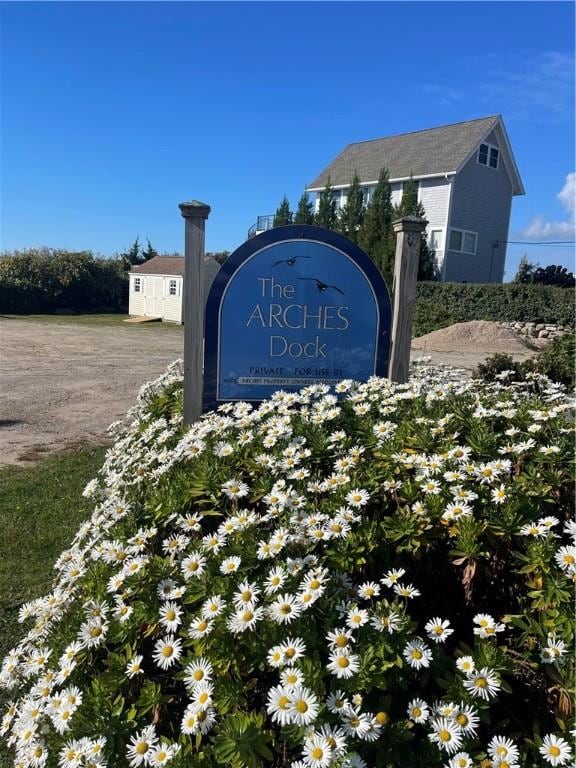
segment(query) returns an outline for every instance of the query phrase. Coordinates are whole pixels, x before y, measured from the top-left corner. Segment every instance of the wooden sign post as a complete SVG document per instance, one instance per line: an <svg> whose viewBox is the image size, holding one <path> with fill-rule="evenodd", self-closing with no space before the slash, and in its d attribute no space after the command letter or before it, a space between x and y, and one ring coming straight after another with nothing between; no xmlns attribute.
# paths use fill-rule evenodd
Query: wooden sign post
<svg viewBox="0 0 576 768"><path fill-rule="evenodd" d="M392 339L389 377L393 382L404 383L408 380L410 356L412 323L416 291L418 268L422 235L428 222L420 217L408 216L393 222L394 231L397 235L393 287L393 306Z"/></svg>
<svg viewBox="0 0 576 768"><path fill-rule="evenodd" d="M206 204L194 200L178 205L185 222L185 261L183 287L184 313L184 390L183 421L187 426L199 420L202 411L203 387L204 304L203 289L203 269L205 230L205 222L212 209Z"/></svg>

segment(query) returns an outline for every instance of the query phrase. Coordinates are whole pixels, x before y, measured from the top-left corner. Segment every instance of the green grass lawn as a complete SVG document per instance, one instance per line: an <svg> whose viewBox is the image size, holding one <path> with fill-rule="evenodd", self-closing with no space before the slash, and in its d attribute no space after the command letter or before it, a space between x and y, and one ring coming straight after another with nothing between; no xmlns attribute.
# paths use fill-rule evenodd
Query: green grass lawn
<svg viewBox="0 0 576 768"><path fill-rule="evenodd" d="M19 320L64 325L78 325L98 327L103 327L120 326L132 328L159 328L183 331L183 326L176 323L155 321L138 324L128 324L124 322L130 316L126 314L118 314L110 313L108 314L87 314L69 315L47 314L21 315L0 315L0 320Z"/></svg>
<svg viewBox="0 0 576 768"><path fill-rule="evenodd" d="M98 447L81 450L48 458L32 468L0 467L0 659L23 636L23 628L17 621L19 605L26 601L44 594L49 590L53 576L53 564L61 552L69 543L80 524L92 511L94 503L81 496L86 483L95 476L103 461L105 448ZM0 766L9 766L8 754L0 740ZM9 698L3 690L0 694L0 712Z"/></svg>

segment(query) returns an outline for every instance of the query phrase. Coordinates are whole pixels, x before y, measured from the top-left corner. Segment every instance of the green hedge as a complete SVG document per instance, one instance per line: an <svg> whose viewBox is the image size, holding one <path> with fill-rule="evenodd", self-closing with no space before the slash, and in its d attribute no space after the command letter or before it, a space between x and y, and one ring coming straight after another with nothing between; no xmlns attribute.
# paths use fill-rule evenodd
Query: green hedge
<svg viewBox="0 0 576 768"><path fill-rule="evenodd" d="M440 328L446 327L454 323L475 320L502 321L518 321L556 324L574 327L575 321L574 292L569 289L546 286L510 283L502 285L422 282L418 285L414 319L413 336L420 336Z"/></svg>
<svg viewBox="0 0 576 768"><path fill-rule="evenodd" d="M94 256L91 251L73 252L55 249L42 248L2 254L0 258L0 313L14 314L47 313L62 309L85 312L108 310L119 311L128 305L128 275L121 260Z"/></svg>

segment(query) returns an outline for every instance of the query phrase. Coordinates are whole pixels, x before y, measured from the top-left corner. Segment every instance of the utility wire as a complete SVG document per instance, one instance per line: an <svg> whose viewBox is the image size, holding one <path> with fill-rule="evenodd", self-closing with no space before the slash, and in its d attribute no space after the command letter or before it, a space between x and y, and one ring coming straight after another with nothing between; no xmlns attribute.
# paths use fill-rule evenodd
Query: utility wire
<svg viewBox="0 0 576 768"><path fill-rule="evenodd" d="M554 246L561 245L565 246L570 245L575 245L576 241L502 241L494 241L500 244L520 244L527 245L550 246Z"/></svg>

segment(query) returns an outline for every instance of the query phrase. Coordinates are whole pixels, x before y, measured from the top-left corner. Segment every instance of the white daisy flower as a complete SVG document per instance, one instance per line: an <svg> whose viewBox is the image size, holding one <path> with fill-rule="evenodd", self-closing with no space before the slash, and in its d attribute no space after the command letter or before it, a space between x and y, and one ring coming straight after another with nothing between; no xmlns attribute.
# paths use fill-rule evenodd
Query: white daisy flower
<svg viewBox="0 0 576 768"><path fill-rule="evenodd" d="M359 656L348 652L346 648L337 651L333 651L329 657L329 662L325 667L339 679L346 679L351 677L358 672L360 667L359 660Z"/></svg>
<svg viewBox="0 0 576 768"><path fill-rule="evenodd" d="M201 610L202 617L210 619L213 618L221 614L226 607L226 603L220 595L214 595L203 603Z"/></svg>
<svg viewBox="0 0 576 768"><path fill-rule="evenodd" d="M343 691L337 690L329 695L326 700L326 705L329 711L333 714L338 714L349 708L350 703Z"/></svg>
<svg viewBox="0 0 576 768"><path fill-rule="evenodd" d="M356 629L366 624L369 620L369 616L368 611L363 609L353 608L347 614L346 622L347 626L351 629Z"/></svg>
<svg viewBox="0 0 576 768"><path fill-rule="evenodd" d="M494 736L488 744L488 753L493 760L498 764L504 762L511 764L517 762L519 758L519 752L518 748L511 739L500 736Z"/></svg>
<svg viewBox="0 0 576 768"><path fill-rule="evenodd" d="M227 626L232 634L238 634L246 631L250 631L254 629L256 623L263 617L264 611L263 607L255 607L251 605L247 605L228 618Z"/></svg>
<svg viewBox="0 0 576 768"><path fill-rule="evenodd" d="M130 660L126 666L125 673L128 678L132 678L140 674L143 674L142 663L143 659L143 655L137 655Z"/></svg>
<svg viewBox="0 0 576 768"><path fill-rule="evenodd" d="M235 572L239 569L241 562L241 558L237 556L232 556L223 560L221 564L219 569L221 573L227 575Z"/></svg>
<svg viewBox="0 0 576 768"><path fill-rule="evenodd" d="M360 508L366 505L370 498L370 494L366 490L362 489L354 489L346 495L346 499L347 503L351 506L356 508Z"/></svg>
<svg viewBox="0 0 576 768"><path fill-rule="evenodd" d="M213 668L210 662L202 656L185 667L184 683L189 688L193 688L197 685L203 682L209 682L212 678L213 672Z"/></svg>
<svg viewBox="0 0 576 768"><path fill-rule="evenodd" d="M221 486L221 489L225 495L232 499L241 498L248 495L249 489L247 484L236 479L228 481Z"/></svg>
<svg viewBox="0 0 576 768"><path fill-rule="evenodd" d="M351 630L343 628L336 628L333 632L329 632L326 637L327 640L331 646L341 649L343 648L347 648L355 641Z"/></svg>
<svg viewBox="0 0 576 768"><path fill-rule="evenodd" d="M539 748L539 752L543 756L545 760L553 766L559 766L564 765L572 759L572 754L570 746L563 738L549 734L544 737L542 744Z"/></svg>
<svg viewBox="0 0 576 768"><path fill-rule="evenodd" d="M300 615L302 611L302 605L294 595L287 593L276 599L268 608L269 616L278 624L290 623Z"/></svg>
<svg viewBox="0 0 576 768"><path fill-rule="evenodd" d="M371 718L365 713L361 713L353 709L348 709L341 714L342 729L346 735L354 737L355 736L363 739L367 733L371 730Z"/></svg>
<svg viewBox="0 0 576 768"><path fill-rule="evenodd" d="M432 657L432 652L420 638L415 638L406 644L403 651L403 655L409 665L416 669L426 668L429 667Z"/></svg>
<svg viewBox="0 0 576 768"><path fill-rule="evenodd" d="M192 705L196 711L208 709L212 704L212 700L213 688L210 682L204 680L194 685L192 692Z"/></svg>
<svg viewBox="0 0 576 768"><path fill-rule="evenodd" d="M380 587L377 583L373 582L366 582L358 587L357 592L358 596L363 599L371 599L380 595Z"/></svg>
<svg viewBox="0 0 576 768"><path fill-rule="evenodd" d="M458 725L453 721L447 718L436 718L431 721L432 733L428 734L429 740L437 745L440 749L445 751L449 754L458 750L462 745L462 737Z"/></svg>
<svg viewBox="0 0 576 768"><path fill-rule="evenodd" d="M153 654L153 658L157 665L164 669L170 668L180 657L182 653L182 641L170 635L165 638L157 640L155 646Z"/></svg>
<svg viewBox="0 0 576 768"><path fill-rule="evenodd" d="M306 738L303 749L304 765L310 768L328 768L332 762L333 752L329 740L325 736L315 733L312 737Z"/></svg>
<svg viewBox="0 0 576 768"><path fill-rule="evenodd" d="M193 578L198 578L205 572L206 558L199 551L195 551L182 560L180 566L184 579L188 581Z"/></svg>
<svg viewBox="0 0 576 768"><path fill-rule="evenodd" d="M476 664L472 656L460 656L460 658L456 659L456 667L462 672L473 672L476 668Z"/></svg>
<svg viewBox="0 0 576 768"><path fill-rule="evenodd" d="M461 702L454 716L455 721L460 727L463 734L469 736L475 735L475 734L480 722L479 716L476 710L470 705L465 705Z"/></svg>
<svg viewBox="0 0 576 768"><path fill-rule="evenodd" d="M317 717L319 710L319 705L316 696L309 690L305 687L299 686L292 691L289 712L290 721L300 726L305 726L311 724Z"/></svg>
<svg viewBox="0 0 576 768"><path fill-rule="evenodd" d="M487 668L483 668L475 672L468 674L468 679L464 680L464 687L472 696L482 698L487 701L492 697L496 696L501 687L500 681L494 672Z"/></svg>
<svg viewBox="0 0 576 768"><path fill-rule="evenodd" d="M448 764L448 768L473 768L474 764L470 756L467 752L459 752L450 759Z"/></svg>
<svg viewBox="0 0 576 768"><path fill-rule="evenodd" d="M429 716L429 709L427 704L423 699L415 698L409 704L407 710L408 717L414 722L420 724L425 723Z"/></svg>
<svg viewBox="0 0 576 768"><path fill-rule="evenodd" d="M148 764L154 768L158 768L165 765L176 755L180 748L178 744L165 745L167 744L162 744L153 749L148 759L149 760Z"/></svg>
<svg viewBox="0 0 576 768"><path fill-rule="evenodd" d="M410 584L404 585L398 583L393 586L393 591L398 595L405 598L410 599L420 596L420 591Z"/></svg>
<svg viewBox="0 0 576 768"><path fill-rule="evenodd" d="M303 685L304 681L303 673L295 667L286 667L281 673L280 678L281 684L289 689L294 689L295 687Z"/></svg>
<svg viewBox="0 0 576 768"><path fill-rule="evenodd" d="M292 701L292 691L284 686L277 686L269 690L267 697L267 712L271 717L273 722L277 723L281 726L286 726L291 722L290 713L290 709Z"/></svg>
<svg viewBox="0 0 576 768"><path fill-rule="evenodd" d="M556 562L561 569L571 573L576 572L576 546L564 546L559 549L554 558Z"/></svg>
<svg viewBox="0 0 576 768"><path fill-rule="evenodd" d="M370 620L370 624L376 629L381 632L387 632L388 634L392 634L399 629L401 618L399 614L393 611L388 614L386 615L374 615Z"/></svg>
<svg viewBox="0 0 576 768"><path fill-rule="evenodd" d="M282 652L285 663L289 663L292 664L305 655L306 651L306 646L301 638L289 638L279 646L280 651Z"/></svg>
<svg viewBox="0 0 576 768"><path fill-rule="evenodd" d="M214 622L208 618L203 616L193 619L189 626L188 631L189 636L193 639L199 639L211 633L214 627Z"/></svg>
<svg viewBox="0 0 576 768"><path fill-rule="evenodd" d="M258 600L258 596L260 593L260 589L258 588L256 583L251 583L245 579L239 586L234 596L233 601L237 607L243 606L254 605Z"/></svg>
<svg viewBox="0 0 576 768"><path fill-rule="evenodd" d="M176 603L170 601L163 604L160 609L160 617L159 622L167 631L172 633L176 632L181 623L182 608Z"/></svg>
<svg viewBox="0 0 576 768"><path fill-rule="evenodd" d="M429 638L436 643L444 643L448 636L452 634L454 630L449 628L450 626L450 622L437 617L430 620L426 623L425 628Z"/></svg>

